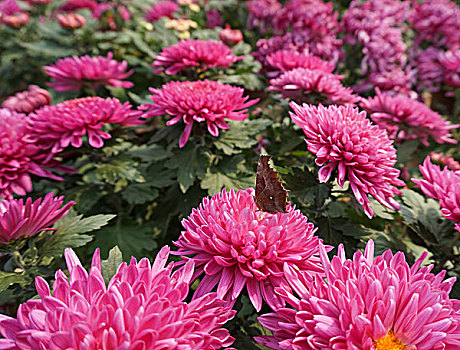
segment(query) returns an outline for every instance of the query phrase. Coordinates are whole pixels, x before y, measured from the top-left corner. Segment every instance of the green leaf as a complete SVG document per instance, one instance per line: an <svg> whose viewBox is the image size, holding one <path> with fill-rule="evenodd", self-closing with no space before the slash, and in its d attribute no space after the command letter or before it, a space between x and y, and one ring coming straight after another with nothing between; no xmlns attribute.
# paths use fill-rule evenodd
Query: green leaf
<svg viewBox="0 0 460 350"><path fill-rule="evenodd" d="M439 242L438 238L443 234L440 231L441 224L443 220L439 204L433 199L425 197L412 190L403 190L402 198L403 202L401 206L400 212L404 219L404 223L408 225L424 239L428 242Z"/></svg>
<svg viewBox="0 0 460 350"><path fill-rule="evenodd" d="M140 184L132 184L127 186L121 193L122 197L130 204L142 204L146 202L150 202L157 198L159 194L158 190L153 188L150 183L144 183Z"/></svg>
<svg viewBox="0 0 460 350"><path fill-rule="evenodd" d="M230 128L224 132L222 136L214 143L217 149L222 150L226 155L230 155L240 153L242 149L247 149L257 144L258 140L254 137L272 123L271 121L262 119L250 120L229 122Z"/></svg>
<svg viewBox="0 0 460 350"><path fill-rule="evenodd" d="M420 142L417 138L413 140L409 140L402 143L397 147L397 156L398 162L402 164L406 164L410 159L411 161L411 156L417 149L420 144Z"/></svg>
<svg viewBox="0 0 460 350"><path fill-rule="evenodd" d="M284 175L283 179L286 183L286 187L290 192L290 196L294 197L302 203L308 203L313 205L316 207L321 207L324 205L325 201L330 195L330 188L325 184L319 183L315 173L306 167L300 168L296 167L292 168L292 173Z"/></svg>
<svg viewBox="0 0 460 350"><path fill-rule="evenodd" d="M101 263L102 273L105 283L108 284L110 280L115 274L118 268L123 261L122 253L118 247L119 246L116 246L109 250L108 260L102 260Z"/></svg>
<svg viewBox="0 0 460 350"><path fill-rule="evenodd" d="M145 145L135 148L128 153L134 157L139 159L143 162L147 162L160 161L171 157L172 153L166 150L161 146L156 144L152 144L147 146Z"/></svg>
<svg viewBox="0 0 460 350"><path fill-rule="evenodd" d="M243 157L235 156L229 159L225 158L218 165L208 169L201 183L201 188L207 189L209 195L213 195L221 191L224 187L228 189L232 188L239 189L254 186L255 179L253 174L249 175L241 171L245 161Z"/></svg>
<svg viewBox="0 0 460 350"><path fill-rule="evenodd" d="M210 154L197 144L193 144L191 143L175 153L174 156L168 164L170 166L177 169L177 179L179 183L181 191L185 194L192 185L197 177L203 177L210 162Z"/></svg>
<svg viewBox="0 0 460 350"><path fill-rule="evenodd" d="M10 286L17 283L21 283L20 284L25 282L25 277L23 273L12 273L1 271L0 272L0 292L2 292L8 288Z"/></svg>
<svg viewBox="0 0 460 350"><path fill-rule="evenodd" d="M96 230L107 224L116 215L97 215L86 218L82 218L82 215L76 215L72 211L54 225L56 231L52 233L49 239L45 241L41 249L41 255L50 257L61 256L63 253L65 248L76 248L84 245L92 240L92 236L82 234Z"/></svg>
<svg viewBox="0 0 460 350"><path fill-rule="evenodd" d="M129 220L121 222L119 222L114 226L104 228L96 233L94 241L89 245L90 250L94 250L98 246L101 250L101 255L104 256L114 245L117 245L125 257L134 256L138 258L144 257L151 253L151 251L157 247L154 228L148 225L141 225Z"/></svg>

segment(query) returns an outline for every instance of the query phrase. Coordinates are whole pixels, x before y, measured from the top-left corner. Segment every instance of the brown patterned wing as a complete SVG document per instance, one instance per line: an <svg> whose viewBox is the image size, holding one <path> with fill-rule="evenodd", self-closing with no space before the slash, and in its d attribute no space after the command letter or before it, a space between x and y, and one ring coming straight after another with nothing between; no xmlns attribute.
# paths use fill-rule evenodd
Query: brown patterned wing
<svg viewBox="0 0 460 350"><path fill-rule="evenodd" d="M278 177L278 172L269 166L269 160L273 157L266 155L260 156L257 168L256 180L255 201L258 208L263 211L274 214L279 212L286 213L287 192L282 185L281 181Z"/></svg>

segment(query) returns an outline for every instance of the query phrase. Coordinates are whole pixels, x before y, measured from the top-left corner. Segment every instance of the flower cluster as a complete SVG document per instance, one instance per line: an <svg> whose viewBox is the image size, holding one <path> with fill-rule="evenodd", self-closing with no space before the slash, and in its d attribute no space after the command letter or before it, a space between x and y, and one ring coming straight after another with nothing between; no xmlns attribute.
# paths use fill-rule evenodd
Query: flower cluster
<svg viewBox="0 0 460 350"><path fill-rule="evenodd" d="M410 20L411 26L415 33L414 44L411 53L411 63L414 69L418 83L420 89L425 88L431 91L438 91L443 83L453 87L458 87L458 57L456 59L454 54L447 52L449 51L454 52L460 48L460 10L454 1L446 0L433 0L415 3L412 12ZM451 65L452 59L457 62L457 68ZM457 71L453 77L450 72L452 69ZM448 72L444 75L445 68Z"/></svg>
<svg viewBox="0 0 460 350"><path fill-rule="evenodd" d="M156 60L151 67L158 68L155 73L166 72L166 74L173 75L192 67L201 71L205 71L212 67L229 68L231 64L240 60L244 57L236 57L228 46L219 41L205 40L182 40L177 44L164 48L160 54L156 56Z"/></svg>
<svg viewBox="0 0 460 350"><path fill-rule="evenodd" d="M209 133L216 137L219 135L219 129L228 129L229 127L224 119L235 120L243 120L247 118L248 114L247 108L258 102L258 99L248 101L248 97L243 97L244 90L239 88L213 81L206 80L202 81L190 81L182 82L174 81L166 84L160 89L149 88L152 93L150 97L154 102L154 104L143 104L140 109L148 110L145 115L147 117L151 116L168 115L172 117L166 124L173 125L181 121L185 124L185 131L180 135L179 146L184 147L190 136L194 122L206 122Z"/></svg>
<svg viewBox="0 0 460 350"><path fill-rule="evenodd" d="M98 249L95 251L89 273L85 270L72 249L66 249L65 256L71 280L61 270L57 270L52 294L47 282L41 277L36 277L36 288L40 299L30 300L19 307L16 319L0 314L0 332L4 338L0 340L0 347L14 349L169 349L212 350L231 345L234 340L222 325L234 316L235 312L223 306L224 302L216 298L216 293L208 294L189 303L184 302L189 290L189 286L193 273L193 262L188 263L180 272L171 273L175 264L166 265L170 249L166 246L159 252L152 266L146 257L138 262L132 257L130 264L122 263L106 287L101 271L101 262Z"/></svg>
<svg viewBox="0 0 460 350"><path fill-rule="evenodd" d="M392 198L401 192L395 186L403 186L404 182L398 178L400 171L394 168L396 161L396 151L385 130L371 123L366 117L366 113L350 106L330 106L326 108L321 105L319 107L304 104L302 107L291 101L290 105L294 112L290 114L292 119L306 134L306 141L309 151L316 155L316 164L321 167L318 173L319 182L325 182L329 180L333 170L337 167L337 182L342 188L347 178L356 198L363 207L366 214L371 218L373 214L367 194L371 195L386 207L399 210L399 204Z"/></svg>
<svg viewBox="0 0 460 350"><path fill-rule="evenodd" d="M428 146L428 137L430 137L438 143L458 143L452 137L450 130L460 127L457 125L453 125L448 121L442 118L441 115L434 111L424 104L405 96L390 96L381 92L379 89L376 89L376 96L373 98L363 99L361 105L370 115L371 119L378 125L385 128L388 132L390 138L400 140L419 139L422 144Z"/></svg>
<svg viewBox="0 0 460 350"><path fill-rule="evenodd" d="M261 32L266 32L268 29L273 28L274 21L282 7L282 5L276 0L253 0L251 1L247 1L246 3L249 10L248 15L248 23L247 25L248 29L259 28Z"/></svg>
<svg viewBox="0 0 460 350"><path fill-rule="evenodd" d="M57 221L68 213L69 208L75 204L73 200L62 206L64 197L53 197L53 193L49 193L43 198L39 198L33 202L31 197L26 199L25 204L23 199L18 199L4 200L0 201L0 244L5 244L23 237L31 237L43 231L47 231L52 230L51 226Z"/></svg>
<svg viewBox="0 0 460 350"><path fill-rule="evenodd" d="M73 29L79 28L85 25L86 21L85 17L79 14L74 13L70 12L71 13L61 14L57 14L56 16L60 25L64 28Z"/></svg>
<svg viewBox="0 0 460 350"><path fill-rule="evenodd" d="M29 117L29 122L30 134L28 139L36 144L41 148L56 153L61 151L70 145L74 147L82 147L82 137L87 133L89 143L92 147L99 148L103 146L104 142L103 140L112 138L110 134L101 130L106 124L137 125L143 123L139 118L143 112L134 110L128 102L122 104L118 99L112 98L104 99L100 97L87 97L78 99L68 100L53 106L45 106L34 112Z"/></svg>
<svg viewBox="0 0 460 350"><path fill-rule="evenodd" d="M4 0L0 2L0 22L8 26L16 28L20 27L28 23L30 19L29 14L22 9L15 0Z"/></svg>
<svg viewBox="0 0 460 350"><path fill-rule="evenodd" d="M126 81L121 81L133 73L133 70L127 71L127 61L119 62L113 59L113 53L108 53L107 57L100 56L96 57L91 57L87 55L80 57L69 57L60 59L53 65L44 67L45 72L56 81L47 84L57 91L79 91L83 86L88 85L95 89L101 85L108 86L129 88L133 86L133 83Z"/></svg>
<svg viewBox="0 0 460 350"><path fill-rule="evenodd" d="M423 180L416 179L412 179L421 189L426 195L439 201L443 216L450 220L457 222L457 226L460 230L460 170L451 170L446 167L441 171L440 166L432 164L429 157L426 157L423 163L419 168L423 176Z"/></svg>
<svg viewBox="0 0 460 350"><path fill-rule="evenodd" d="M402 252L394 254L389 250L374 259L374 242L368 241L364 254L357 250L352 260L346 259L343 245L339 246L338 253L330 261L324 248L320 247L321 258L326 274L326 279L310 279L297 269L285 264L284 271L288 281L294 292L277 289L277 293L294 308L281 308L272 313L259 317L260 323L273 332L273 336L261 336L255 338L259 343L272 349L400 349L457 349L460 341L460 301L448 297L456 278L444 279L445 271L435 275L431 273L433 265L420 267L427 255L426 251L411 267L406 261Z"/></svg>
<svg viewBox="0 0 460 350"><path fill-rule="evenodd" d="M25 113L27 114L45 105L49 105L51 102L51 96L49 92L35 85L30 85L27 90L17 93L13 96L8 97L2 104L2 108L6 108L19 113Z"/></svg>
<svg viewBox="0 0 460 350"><path fill-rule="evenodd" d="M275 309L285 304L274 292L276 287L287 286L282 265L295 266L312 275L323 272L317 254L320 240L314 234L316 229L300 211L288 205L287 212L272 214L259 211L255 203L252 189L228 192L224 190L210 198L204 198L198 209L193 209L191 215L182 221L185 230L174 244L180 248L175 254L179 255L186 261L195 261L197 270L195 277L204 274L193 298L199 298L217 286L217 296L226 300L232 304L246 286L252 304L259 311L262 306L262 299Z"/></svg>
<svg viewBox="0 0 460 350"><path fill-rule="evenodd" d="M48 166L39 158L46 153L28 140L29 135L28 126L28 119L26 115L15 112L8 109L0 109L0 197L11 199L14 193L23 196L32 190L31 174L58 180L62 180L61 178L54 175L48 170L43 167Z"/></svg>
<svg viewBox="0 0 460 350"><path fill-rule="evenodd" d="M346 104L358 102L360 100L353 92L352 88L346 88L341 84L339 76L319 70L312 70L304 68L297 68L281 74L278 78L270 80L270 86L268 90L282 93L283 98L288 98L300 103L305 102L312 103L316 103L320 102L324 104Z"/></svg>
<svg viewBox="0 0 460 350"><path fill-rule="evenodd" d="M402 24L407 18L409 11L409 3L396 0L370 0L366 1L354 0L344 15L341 25L346 34L345 41L352 45L361 44L363 56L360 66L362 74L365 76L358 89L364 91L375 85L383 90L392 90L407 94L410 90L410 73L404 69L407 59L407 49L402 37Z"/></svg>
<svg viewBox="0 0 460 350"><path fill-rule="evenodd" d="M179 5L175 2L171 1L160 1L153 4L153 6L146 12L145 17L145 19L149 22L153 22L157 21L161 18L164 17L173 18L174 13L179 9Z"/></svg>

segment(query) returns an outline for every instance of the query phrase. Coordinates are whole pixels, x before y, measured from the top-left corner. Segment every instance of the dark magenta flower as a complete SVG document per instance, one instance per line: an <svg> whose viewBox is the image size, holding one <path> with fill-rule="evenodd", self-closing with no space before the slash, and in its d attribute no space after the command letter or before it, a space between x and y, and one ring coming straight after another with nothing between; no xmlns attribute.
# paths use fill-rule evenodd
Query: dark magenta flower
<svg viewBox="0 0 460 350"><path fill-rule="evenodd" d="M190 136L194 122L200 123L206 122L209 133L216 137L219 135L219 129L228 129L229 127L224 119L235 120L245 120L248 116L248 112L247 108L258 102L258 99L248 101L249 96L243 97L244 89L228 85L213 81L206 80L202 81L192 81L178 82L174 81L166 84L160 89L149 88L153 95L149 96L155 103L142 105L141 109L147 110L145 117L153 116L166 115L173 117L167 121L166 125L173 125L182 121L185 125L185 131L180 135L179 146L183 148Z"/></svg>

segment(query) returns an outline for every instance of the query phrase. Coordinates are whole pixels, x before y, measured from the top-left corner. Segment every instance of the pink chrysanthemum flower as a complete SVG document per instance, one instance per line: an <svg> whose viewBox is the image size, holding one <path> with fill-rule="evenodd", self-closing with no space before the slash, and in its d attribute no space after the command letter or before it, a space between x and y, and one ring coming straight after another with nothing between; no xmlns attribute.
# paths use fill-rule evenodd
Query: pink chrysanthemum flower
<svg viewBox="0 0 460 350"><path fill-rule="evenodd" d="M306 279L302 272L285 264L285 271L288 281L294 292L278 289L277 292L294 308L282 308L258 318L262 325L273 332L273 336L264 336L256 337L257 342L272 349L295 350L331 349L368 350L428 350L439 349L454 350L460 348L460 301L448 297L456 278L450 278L442 281L447 271L435 275L431 273L433 265L420 267L427 255L426 251L411 267L406 261L403 252L393 254L390 249L374 259L374 244L369 240L364 253L357 251L352 260L346 259L343 245L339 246L337 255L330 261L324 248L320 248L321 260L326 272L326 279Z"/></svg>
<svg viewBox="0 0 460 350"><path fill-rule="evenodd" d="M460 163L455 160L452 156L441 153L430 152L430 159L438 164L444 165L451 170L458 171L460 171Z"/></svg>
<svg viewBox="0 0 460 350"><path fill-rule="evenodd" d="M440 64L444 67L444 83L449 86L455 88L460 88L460 48L455 51L451 50L451 51L444 52L440 54L439 59Z"/></svg>
<svg viewBox="0 0 460 350"><path fill-rule="evenodd" d="M312 70L305 68L297 68L292 70L285 72L277 78L270 80L270 86L268 90L282 93L283 98L292 99L299 103L303 102L316 103L320 102L324 104L345 104L359 102L358 96L353 94L353 89L344 87L339 80L343 77L318 70Z"/></svg>
<svg viewBox="0 0 460 350"><path fill-rule="evenodd" d="M238 57L234 55L230 48L220 41L204 40L181 40L178 44L172 45L166 48L163 48L161 53L157 56L151 67L158 68L155 73L165 72L166 74L173 75L192 67L205 71L212 67L227 68L233 63L243 59L243 55Z"/></svg>
<svg viewBox="0 0 460 350"><path fill-rule="evenodd" d="M337 182L342 188L345 180L349 180L350 186L358 202L362 205L367 216L372 219L373 214L367 194L371 195L386 207L399 210L399 204L392 198L397 194L401 193L395 186L405 186L404 182L398 178L400 171L394 167L396 160L396 151L386 131L371 123L366 117L366 113L350 106L331 106L327 107L308 105L299 106L294 101L289 104L295 113L290 112L290 116L297 125L302 128L308 138L305 139L309 151L316 155L315 163L321 167L318 173L319 182L328 182L334 169L338 167Z"/></svg>
<svg viewBox="0 0 460 350"><path fill-rule="evenodd" d="M154 22L159 20L160 18L164 17L173 18L173 14L179 9L179 5L176 2L172 1L160 1L155 3L154 3L152 7L147 11L145 15L145 19L150 22Z"/></svg>
<svg viewBox="0 0 460 350"><path fill-rule="evenodd" d="M440 166L432 164L429 156L424 159L423 165L418 165L423 177L423 180L417 179L412 179L421 189L425 195L438 200L440 205L443 216L450 220L460 223L460 171L456 170L456 171L451 170L446 167L441 171Z"/></svg>
<svg viewBox="0 0 460 350"><path fill-rule="evenodd" d="M410 23L415 32L415 45L418 46L423 40L437 47L444 46L448 48L458 48L460 45L460 9L454 1L446 0L431 0L415 3L411 13Z"/></svg>
<svg viewBox="0 0 460 350"><path fill-rule="evenodd" d="M263 298L271 308L277 308L285 304L274 292L275 287L287 285L283 272L283 264L297 266L313 275L322 271L317 254L320 239L314 235L316 229L301 212L288 204L287 213L270 214L259 210L255 203L252 189L242 190L235 193L233 189L228 193L225 189L211 198L204 198L198 209L193 209L191 215L182 221L185 230L174 244L179 247L177 254L187 261L195 261L197 269L194 278L204 275L193 297L198 298L210 291L217 285L217 296L233 303L246 285L249 297L256 310L260 312Z"/></svg>
<svg viewBox="0 0 460 350"><path fill-rule="evenodd" d="M106 57L101 56L95 57L91 57L87 55L80 57L67 57L59 60L53 65L44 67L45 72L56 81L46 84L52 87L57 91L79 91L85 84L96 88L101 85L108 86L129 88L133 86L133 83L126 81L121 81L133 73L133 70L127 71L127 61L119 62L113 59L113 55L110 51Z"/></svg>
<svg viewBox="0 0 460 350"><path fill-rule="evenodd" d="M32 198L28 197L24 204L24 199L13 199L0 201L0 244L5 244L23 237L31 237L43 231L54 230L50 227L68 213L69 208L75 204L75 201L70 201L62 207L64 196L53 197L53 193L48 193L44 198L40 198L32 202Z"/></svg>
<svg viewBox="0 0 460 350"><path fill-rule="evenodd" d="M70 12L81 9L88 9L92 11L96 8L98 4L97 1L89 0L67 0L63 5L59 7L59 11Z"/></svg>
<svg viewBox="0 0 460 350"><path fill-rule="evenodd" d="M304 68L312 70L319 70L326 73L332 73L335 68L335 64L321 59L311 54L309 54L292 50L280 50L270 54L266 57L268 65L266 74L269 78L273 78L277 77L284 72L292 70L296 68Z"/></svg>
<svg viewBox="0 0 460 350"><path fill-rule="evenodd" d="M414 68L418 82L418 88L421 90L425 89L431 92L438 91L443 82L444 76L444 68L439 61L439 57L441 56L443 51L434 47L429 47L425 50L414 50L411 56L411 64Z"/></svg>
<svg viewBox="0 0 460 350"><path fill-rule="evenodd" d="M360 105L369 113L372 120L378 125L387 129L390 138L400 140L418 139L423 145L428 146L428 137L430 137L438 143L446 143L457 144L456 140L452 138L451 130L459 127L459 125L453 125L448 121L443 119L440 114L432 110L425 104L404 96L391 96L384 94L377 88L375 98L363 99Z"/></svg>
<svg viewBox="0 0 460 350"><path fill-rule="evenodd" d="M274 21L277 16L282 8L282 5L276 0L253 0L251 1L247 1L246 4L249 10L248 15L247 29L259 28L261 32L266 32L268 29L273 27Z"/></svg>
<svg viewBox="0 0 460 350"><path fill-rule="evenodd" d="M32 174L57 180L63 179L54 175L50 171L43 168L43 166L47 166L37 159L44 153L41 149L28 141L28 129L27 127L28 119L26 115L17 113L6 109L0 109L0 197L11 199L14 193L23 197L28 192L32 191L32 182L30 176Z"/></svg>
<svg viewBox="0 0 460 350"><path fill-rule="evenodd" d="M185 131L180 135L179 146L183 147L188 140L192 130L194 122L206 122L209 133L216 137L219 135L219 129L228 129L229 127L224 119L235 120L245 120L248 116L248 112L247 108L258 102L258 99L248 101L249 96L243 97L244 89L228 85L213 81L206 80L202 81L192 81L180 82L174 81L163 85L161 89L149 89L154 94L149 97L156 103L142 105L140 109L148 110L145 115L147 117L163 115L168 115L172 117L165 125L173 125L182 120L185 125Z"/></svg>
<svg viewBox="0 0 460 350"><path fill-rule="evenodd" d="M19 5L18 4L16 0L2 0L4 1L0 1L0 14L3 16L11 16L23 11Z"/></svg>
<svg viewBox="0 0 460 350"><path fill-rule="evenodd" d="M116 98L87 97L83 98L68 100L53 106L45 106L29 115L29 125L30 133L29 140L35 143L44 149L50 149L53 154L61 151L70 145L74 147L82 147L82 137L87 133L89 143L92 147L99 148L104 145L104 139L110 139L112 135L101 130L107 124L136 125L143 123L139 118L142 114L142 111L133 110L128 102L122 103Z"/></svg>
<svg viewBox="0 0 460 350"><path fill-rule="evenodd" d="M0 347L21 350L44 349L124 349L128 350L147 349L166 350L170 349L213 350L231 345L235 339L221 326L234 316L235 312L223 306L224 302L216 298L216 293L208 294L187 304L184 300L188 293L193 272L193 262L188 263L181 271L172 273L173 263L166 266L170 249L166 245L158 254L152 266L146 257L138 262L132 257L130 264L123 262L106 287L102 274L99 249L94 253L89 273L85 270L72 249L66 249L65 256L71 280L61 270L57 271L52 293L47 282L41 277L36 277L36 288L40 299L31 300L19 306L16 319L0 314L0 331L4 338L0 340Z"/></svg>
<svg viewBox="0 0 460 350"><path fill-rule="evenodd" d="M19 92L14 95L9 97L2 103L2 107L6 108L19 113L25 113L27 114L45 105L49 105L51 102L51 96L49 92L35 85L30 85L26 91Z"/></svg>

